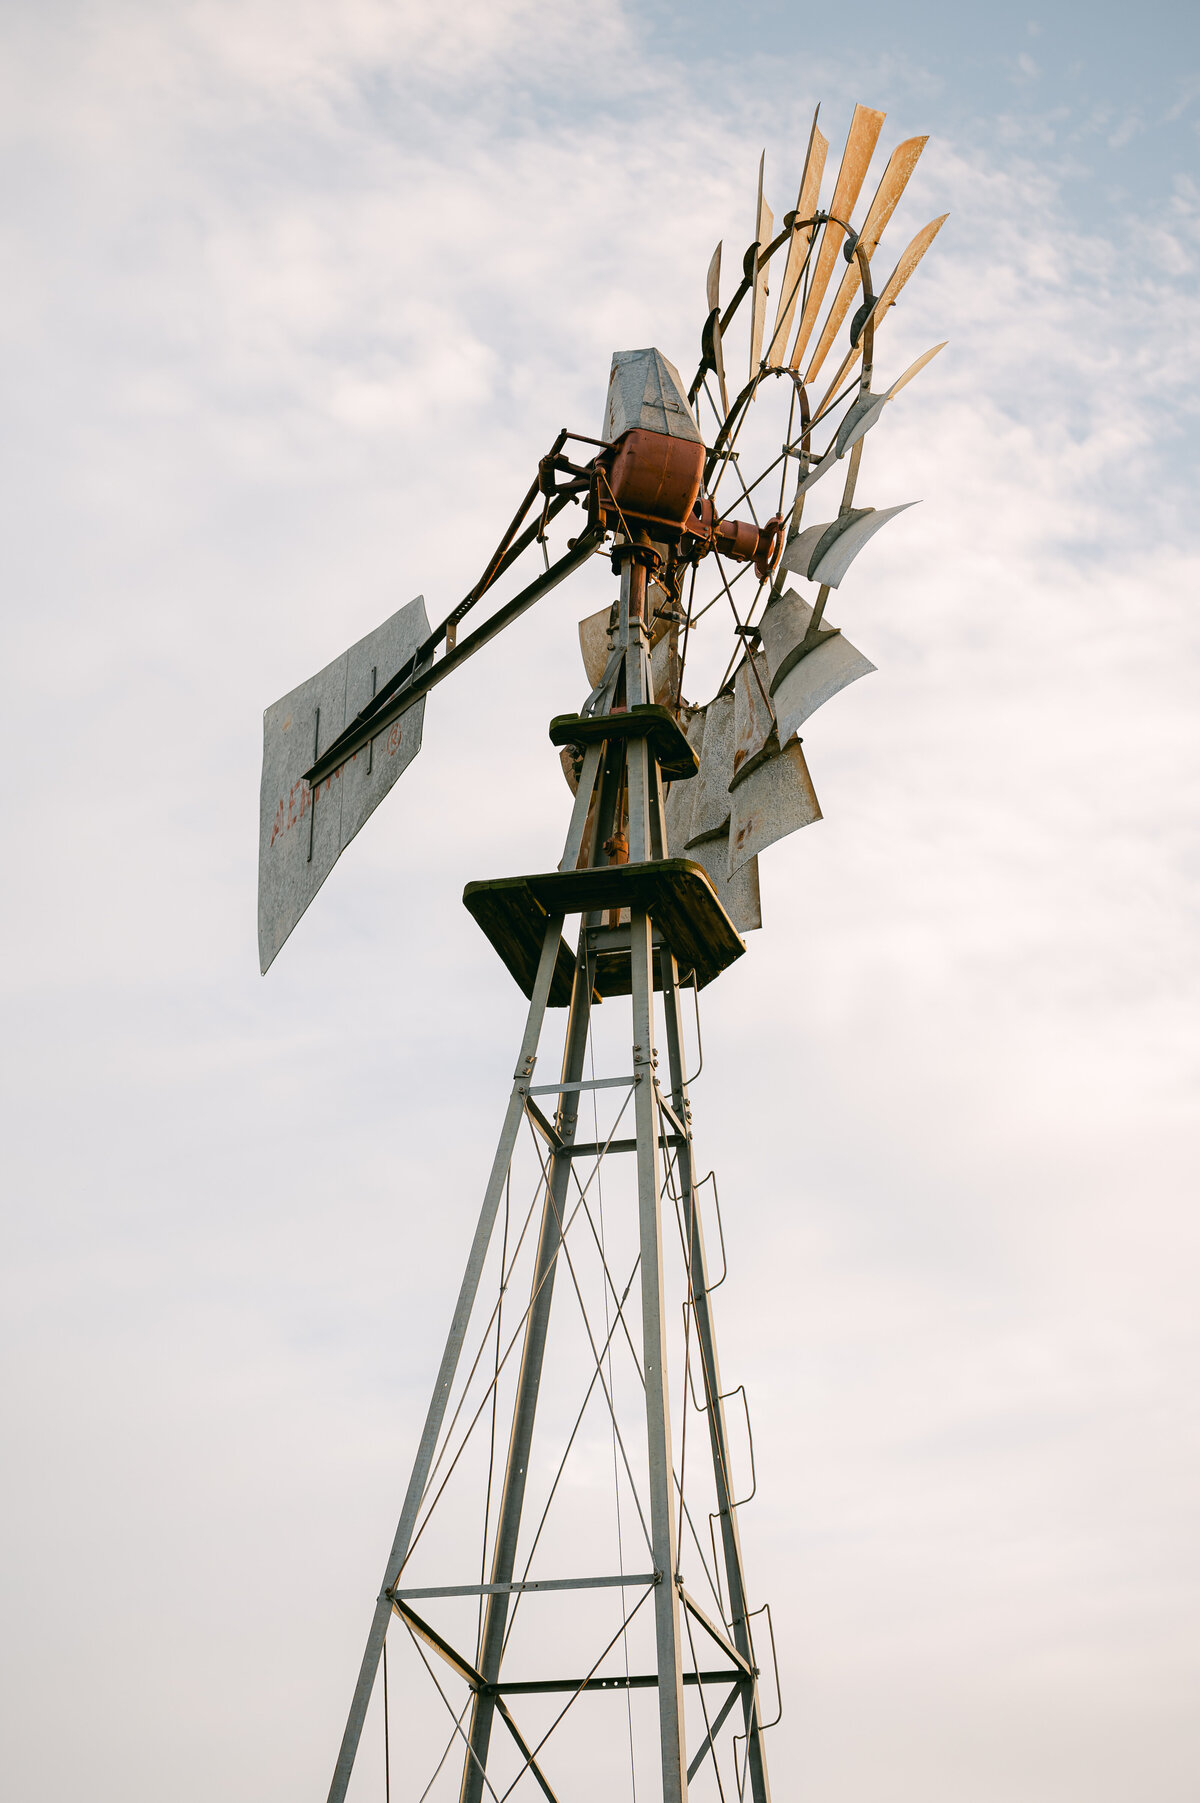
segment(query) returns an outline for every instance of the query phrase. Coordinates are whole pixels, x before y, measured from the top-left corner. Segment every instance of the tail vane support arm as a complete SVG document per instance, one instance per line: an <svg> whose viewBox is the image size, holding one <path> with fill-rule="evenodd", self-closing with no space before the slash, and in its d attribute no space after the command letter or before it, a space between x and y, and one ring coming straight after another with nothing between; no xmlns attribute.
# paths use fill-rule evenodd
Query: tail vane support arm
<svg viewBox="0 0 1200 1803"><path fill-rule="evenodd" d="M603 538L603 530L592 526L574 541L571 549L432 666L427 663L431 652L445 635L445 625L435 631L382 694L354 720L303 775L311 789L320 784L482 646L591 557ZM497 575L524 544L519 539L498 566ZM529 543L538 531L537 523L527 529Z"/></svg>

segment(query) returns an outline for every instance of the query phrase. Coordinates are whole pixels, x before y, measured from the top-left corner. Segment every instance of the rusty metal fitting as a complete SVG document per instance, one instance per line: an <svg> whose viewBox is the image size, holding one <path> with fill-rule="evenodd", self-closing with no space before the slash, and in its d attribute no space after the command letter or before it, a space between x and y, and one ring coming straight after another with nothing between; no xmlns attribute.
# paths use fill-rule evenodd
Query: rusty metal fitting
<svg viewBox="0 0 1200 1803"><path fill-rule="evenodd" d="M688 524L689 535L700 542L699 556L712 549L738 563L753 561L760 580L766 580L777 563L783 545L785 521L782 515L777 515L760 528L751 522L718 518L712 497L705 496L698 499Z"/></svg>
<svg viewBox="0 0 1200 1803"><path fill-rule="evenodd" d="M731 520L719 520L713 525L712 538L715 549L720 553L736 561L749 562L757 553L760 535L759 530L753 523Z"/></svg>
<svg viewBox="0 0 1200 1803"><path fill-rule="evenodd" d="M603 849L610 862L616 864L623 864L627 862L629 847L627 835L622 831L618 829L603 844Z"/></svg>
<svg viewBox="0 0 1200 1803"><path fill-rule="evenodd" d="M772 573L777 563L783 546L785 522L784 515L778 514L767 521L759 533L759 542L754 557L754 567L760 581L766 581Z"/></svg>
<svg viewBox="0 0 1200 1803"><path fill-rule="evenodd" d="M630 563L643 567L652 574L663 568L664 560L660 552L651 544L631 543L627 541L613 544L611 551L611 561L613 573L619 575L625 564Z"/></svg>

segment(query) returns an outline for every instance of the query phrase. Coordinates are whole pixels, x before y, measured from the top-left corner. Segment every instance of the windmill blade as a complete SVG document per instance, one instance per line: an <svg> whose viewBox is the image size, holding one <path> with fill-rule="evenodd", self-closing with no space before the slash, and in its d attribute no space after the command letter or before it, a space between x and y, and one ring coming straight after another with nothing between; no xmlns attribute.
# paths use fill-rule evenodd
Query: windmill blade
<svg viewBox="0 0 1200 1803"><path fill-rule="evenodd" d="M927 136L918 136L903 142L893 151L870 207L860 235L860 245L868 260L872 257L928 140ZM857 254L850 261L834 300L804 378L809 386L813 383L836 337L838 331L861 285L861 271Z"/></svg>
<svg viewBox="0 0 1200 1803"><path fill-rule="evenodd" d="M774 715L768 695L769 673L765 658L758 652L752 663L748 656L740 666L734 678L734 740L730 789L745 780L758 765L779 751Z"/></svg>
<svg viewBox="0 0 1200 1803"><path fill-rule="evenodd" d="M906 248L876 300L872 316L876 332L884 316L889 311L949 215L945 214L930 222L917 233ZM862 357L864 337L860 330L858 339L847 354L816 410L817 417L824 411Z"/></svg>
<svg viewBox="0 0 1200 1803"><path fill-rule="evenodd" d="M792 589L769 602L760 624L763 649L770 675L769 690L781 740L785 745L819 706L860 677L875 671L875 666L837 630L811 648L803 651L815 610Z"/></svg>
<svg viewBox="0 0 1200 1803"><path fill-rule="evenodd" d="M916 503L907 503L884 509L853 509L832 522L817 523L798 534L785 551L782 562L784 568L830 588L838 587L853 560L866 543L891 519Z"/></svg>
<svg viewBox="0 0 1200 1803"><path fill-rule="evenodd" d="M873 394L868 391L859 395L847 411L839 427L834 443L836 454L839 459L856 444L877 421L883 409L932 359L946 345L944 341L923 354L882 394Z"/></svg>
<svg viewBox="0 0 1200 1803"><path fill-rule="evenodd" d="M687 851L685 855L688 859L701 865L711 880L721 903L738 933L742 934L762 927L761 900L757 857L752 853L740 862L736 871L730 872L730 839L728 830L719 836L707 839Z"/></svg>
<svg viewBox="0 0 1200 1803"><path fill-rule="evenodd" d="M829 142L817 128L817 115L815 111L804 169L796 205L797 220L790 238L774 331L767 352L768 365L785 357L793 318L801 287L801 275L816 226L801 227L799 222L811 218L817 210L821 183Z"/></svg>
<svg viewBox="0 0 1200 1803"><path fill-rule="evenodd" d="M941 341L917 358L891 386L887 392L887 399L893 399L918 374L926 367L945 345L949 341Z"/></svg>
<svg viewBox="0 0 1200 1803"><path fill-rule="evenodd" d="M945 346L947 341L942 341L915 360L885 393L875 394L868 390L857 395L844 415L832 440L820 459L797 484L796 496L803 495L870 430L880 417L883 409Z"/></svg>
<svg viewBox="0 0 1200 1803"><path fill-rule="evenodd" d="M761 764L732 791L728 862L729 876L734 877L744 864L772 844L822 817L800 742L796 740L770 761Z"/></svg>
<svg viewBox="0 0 1200 1803"><path fill-rule="evenodd" d="M660 705L673 706L680 686L681 672L678 652L673 646L669 633L664 631L657 641L652 644L650 661L651 683L654 699Z"/></svg>
<svg viewBox="0 0 1200 1803"><path fill-rule="evenodd" d="M832 217L849 222L885 119L883 113L856 105L829 209ZM790 359L790 368L798 369L821 308L832 275L837 252L845 236L843 228L830 222L824 228L820 251Z"/></svg>
<svg viewBox="0 0 1200 1803"><path fill-rule="evenodd" d="M720 321L720 275L723 240L717 246L710 261L706 279L706 294L712 345L712 355L721 396L723 414L728 415L729 403L723 357L723 338Z"/></svg>
<svg viewBox="0 0 1200 1803"><path fill-rule="evenodd" d="M692 826L700 786L698 778L670 782L667 789L665 808L668 857L685 856L705 869L727 914L740 934L762 927L757 861L752 857L731 877L729 873L729 843L727 827L692 844ZM683 708L678 719L690 744L702 762L707 708Z"/></svg>
<svg viewBox="0 0 1200 1803"><path fill-rule="evenodd" d="M867 391L858 395L841 422L834 442L837 455L839 459L860 440L877 421L891 396L887 393L877 395Z"/></svg>
<svg viewBox="0 0 1200 1803"><path fill-rule="evenodd" d="M690 855L693 848L704 840L726 832L730 815L729 785L733 772L735 721L735 703L733 693L722 693L706 706L699 774L693 779L695 794L684 854Z"/></svg>
<svg viewBox="0 0 1200 1803"><path fill-rule="evenodd" d="M384 682L404 666L430 631L423 600L420 596L264 712L263 768L261 781L258 926L261 971L266 972L343 851L420 750L425 702L419 701L311 792L303 773Z"/></svg>
<svg viewBox="0 0 1200 1803"><path fill-rule="evenodd" d="M723 240L715 248L706 276L706 299L709 313L719 311L720 299L720 275Z"/></svg>
<svg viewBox="0 0 1200 1803"><path fill-rule="evenodd" d="M838 459L840 454L835 439L820 459L797 484L797 496L804 494L826 473Z"/></svg>
<svg viewBox="0 0 1200 1803"><path fill-rule="evenodd" d="M596 689L602 682L612 648L608 639L614 608L606 606L579 622L578 631L581 654L587 679L592 690Z"/></svg>
<svg viewBox="0 0 1200 1803"><path fill-rule="evenodd" d="M670 856L684 856L692 835L692 823L699 784L696 777L669 782L665 801L666 829ZM707 710L703 707L691 708L685 705L679 713L679 724L698 759L702 762Z"/></svg>
<svg viewBox="0 0 1200 1803"><path fill-rule="evenodd" d="M749 376L752 381L759 365L765 321L768 267L761 257L762 247L770 243L773 230L773 215L763 196L763 180L765 161L765 150L760 161L756 215L755 240L759 247L753 280L750 337Z"/></svg>

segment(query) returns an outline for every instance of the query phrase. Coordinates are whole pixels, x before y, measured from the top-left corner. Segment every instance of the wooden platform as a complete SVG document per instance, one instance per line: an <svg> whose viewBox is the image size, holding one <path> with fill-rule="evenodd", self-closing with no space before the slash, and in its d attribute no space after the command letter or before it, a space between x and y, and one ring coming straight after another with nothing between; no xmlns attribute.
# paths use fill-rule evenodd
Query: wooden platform
<svg viewBox="0 0 1200 1803"><path fill-rule="evenodd" d="M670 859L566 872L554 872L468 883L462 899L527 997L531 994L548 918L555 915L596 914L627 908L647 912L663 942L673 951L682 978L694 971L697 987L704 987L744 953L745 946L726 914L704 869L687 859ZM609 951L597 957L595 984L596 997L630 993L629 956ZM569 1004L575 961L574 951L562 940L549 1000L552 1007Z"/></svg>

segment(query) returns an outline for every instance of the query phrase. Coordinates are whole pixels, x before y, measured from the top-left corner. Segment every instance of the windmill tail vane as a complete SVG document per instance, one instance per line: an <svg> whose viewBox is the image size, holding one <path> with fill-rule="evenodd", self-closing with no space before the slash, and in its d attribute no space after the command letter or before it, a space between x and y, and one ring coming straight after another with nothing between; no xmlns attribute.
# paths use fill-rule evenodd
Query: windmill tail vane
<svg viewBox="0 0 1200 1803"><path fill-rule="evenodd" d="M698 992L746 953L744 933L761 926L759 854L822 816L799 732L818 707L874 667L825 616L827 602L871 539L912 503L856 504L864 442L888 406L943 346L927 351L885 388L873 388L877 331L943 222L921 228L881 283L872 260L927 140L899 144L857 224L853 223L884 115L856 106L827 205L820 204L828 146L814 115L795 203L776 232L760 166L751 240L734 294L722 305L720 244L708 265L700 361L690 386L656 347L613 355L599 437L560 431L477 584L433 630L419 596L265 712L258 937L265 972L341 854L421 748L426 697L461 664L596 554L609 557L620 594L578 626L588 694L549 726L573 800L557 869L468 883L463 900L529 1003L495 1157L370 1629L329 1798L345 1799L392 1625L408 1658L397 1699L412 1797L578 1796L581 1772L599 1795L744 1796L769 1803L763 1673L741 1549L740 1446L718 1357L707 1239L724 1238L714 1177L698 1177L690 1098L687 992ZM689 653L711 607L732 617L726 664L707 703L685 700ZM528 551L543 567L477 625L467 620ZM844 473L837 507L809 522L806 497L838 466ZM551 555L551 531L571 504L583 522ZM748 339L745 382L733 383L737 328Z"/></svg>

